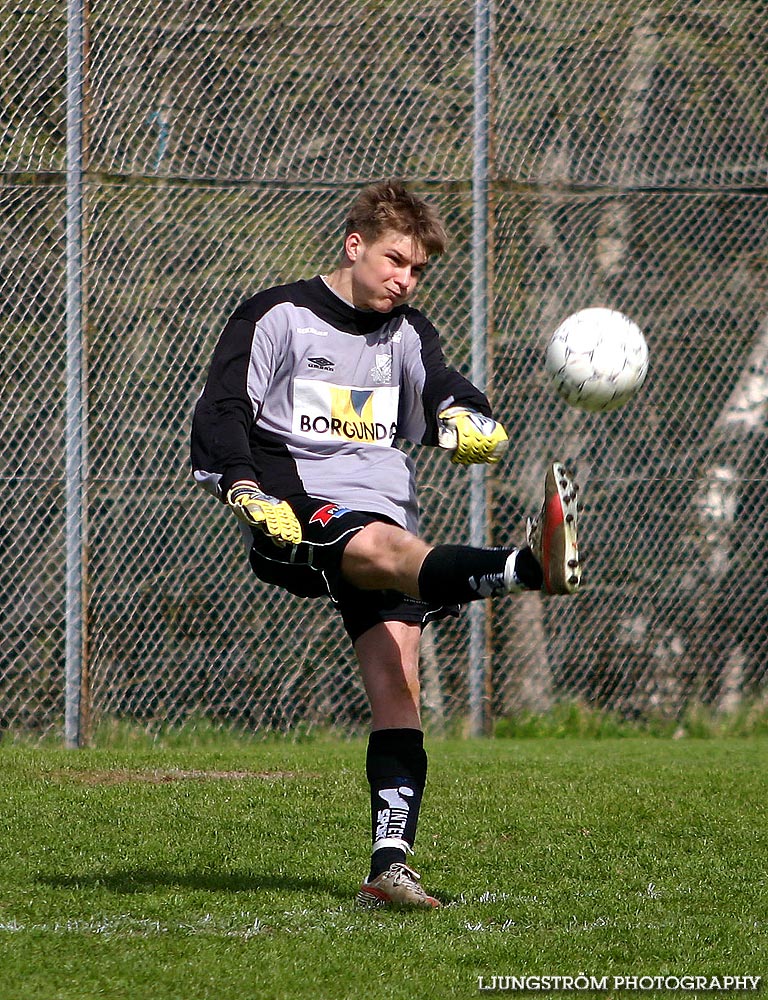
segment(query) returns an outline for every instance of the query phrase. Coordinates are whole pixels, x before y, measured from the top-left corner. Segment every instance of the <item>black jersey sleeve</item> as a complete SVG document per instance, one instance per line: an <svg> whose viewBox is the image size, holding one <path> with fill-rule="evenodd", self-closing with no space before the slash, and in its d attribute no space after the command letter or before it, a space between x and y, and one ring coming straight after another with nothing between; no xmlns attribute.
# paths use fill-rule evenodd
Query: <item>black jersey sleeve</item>
<svg viewBox="0 0 768 1000"><path fill-rule="evenodd" d="M196 480L203 482L206 476L217 482L219 495L225 495L232 483L240 479L258 480L259 471L255 467L250 441L255 420L258 416L259 402L250 397L248 389L248 377L255 326L254 321L238 311L229 320L214 351L205 387L195 407L192 423L191 444L191 461Z"/></svg>
<svg viewBox="0 0 768 1000"><path fill-rule="evenodd" d="M437 415L448 406L463 405L491 417L492 411L487 397L462 374L447 364L437 330L423 315L415 312L409 319L419 336L421 366L423 370L423 385L421 389L421 399L426 427L421 444L435 446L438 442Z"/></svg>

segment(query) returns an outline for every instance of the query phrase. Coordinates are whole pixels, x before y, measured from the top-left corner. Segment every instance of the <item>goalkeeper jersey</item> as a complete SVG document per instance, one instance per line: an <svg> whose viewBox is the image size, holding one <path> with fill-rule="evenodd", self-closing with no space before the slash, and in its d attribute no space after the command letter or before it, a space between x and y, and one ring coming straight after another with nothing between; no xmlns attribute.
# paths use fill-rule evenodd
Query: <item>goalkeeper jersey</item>
<svg viewBox="0 0 768 1000"><path fill-rule="evenodd" d="M243 303L230 318L214 351L208 378L194 411L191 447L192 471L197 483L222 498L237 479L256 480L264 491L286 501L301 494L322 498L351 509L383 515L411 531L417 531L418 513L413 464L397 446L400 439L432 446L437 444L437 413L451 404L463 404L490 416L487 398L457 371L447 366L436 330L421 312L405 304L387 313L359 310L339 297L320 276L263 291Z"/></svg>

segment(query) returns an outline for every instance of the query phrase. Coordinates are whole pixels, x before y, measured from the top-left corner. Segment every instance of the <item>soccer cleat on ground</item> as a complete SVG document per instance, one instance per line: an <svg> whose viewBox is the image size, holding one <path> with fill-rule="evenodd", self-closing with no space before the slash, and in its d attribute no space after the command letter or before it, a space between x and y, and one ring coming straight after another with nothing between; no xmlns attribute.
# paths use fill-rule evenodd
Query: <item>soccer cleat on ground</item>
<svg viewBox="0 0 768 1000"><path fill-rule="evenodd" d="M441 907L440 902L426 893L420 883L420 875L401 862L393 864L385 871L369 882L363 882L356 896L357 903L364 908L390 907L395 908L417 908L432 909Z"/></svg>
<svg viewBox="0 0 768 1000"><path fill-rule="evenodd" d="M581 576L577 537L577 487L561 463L554 463L547 471L545 479L545 498L539 515L528 521L527 534L529 546L541 566L544 579L543 590L550 594L574 594L579 588Z"/></svg>

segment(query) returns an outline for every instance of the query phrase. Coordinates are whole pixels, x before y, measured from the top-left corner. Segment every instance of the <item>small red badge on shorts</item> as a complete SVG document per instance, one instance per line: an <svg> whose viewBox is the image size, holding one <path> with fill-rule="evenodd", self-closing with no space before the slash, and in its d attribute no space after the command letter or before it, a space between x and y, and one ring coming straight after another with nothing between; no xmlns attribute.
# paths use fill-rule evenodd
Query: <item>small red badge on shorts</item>
<svg viewBox="0 0 768 1000"><path fill-rule="evenodd" d="M328 525L332 519L342 516L350 511L336 504L329 503L315 511L309 520L309 524L316 523L320 523L324 528Z"/></svg>

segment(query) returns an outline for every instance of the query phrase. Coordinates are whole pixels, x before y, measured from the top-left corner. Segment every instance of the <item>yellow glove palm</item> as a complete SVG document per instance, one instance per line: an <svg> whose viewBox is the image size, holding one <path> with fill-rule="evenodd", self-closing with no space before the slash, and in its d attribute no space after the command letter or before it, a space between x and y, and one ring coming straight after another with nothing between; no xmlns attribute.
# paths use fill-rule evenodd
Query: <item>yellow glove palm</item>
<svg viewBox="0 0 768 1000"><path fill-rule="evenodd" d="M287 503L261 491L256 483L251 481L237 481L228 491L226 501L240 521L252 527L257 527L278 544L283 545L287 544L296 545L302 541L301 527L291 507Z"/></svg>
<svg viewBox="0 0 768 1000"><path fill-rule="evenodd" d="M508 437L502 425L492 418L462 406L452 406L438 414L438 440L439 446L453 451L451 463L465 465L479 463L496 464L506 451L508 444Z"/></svg>

